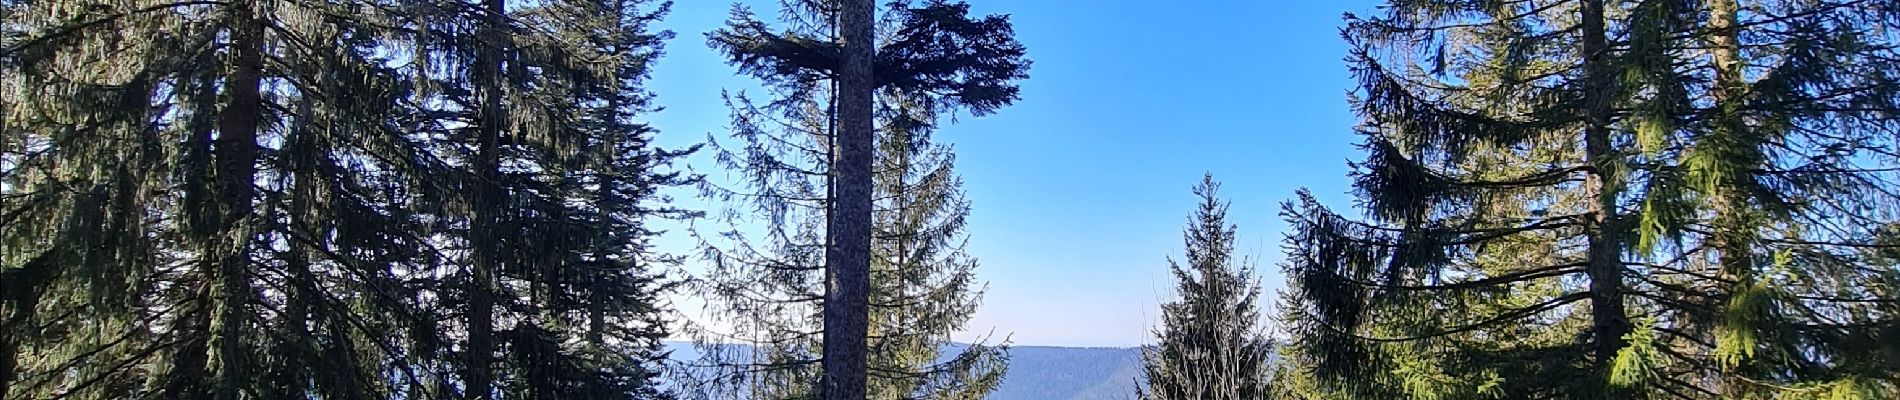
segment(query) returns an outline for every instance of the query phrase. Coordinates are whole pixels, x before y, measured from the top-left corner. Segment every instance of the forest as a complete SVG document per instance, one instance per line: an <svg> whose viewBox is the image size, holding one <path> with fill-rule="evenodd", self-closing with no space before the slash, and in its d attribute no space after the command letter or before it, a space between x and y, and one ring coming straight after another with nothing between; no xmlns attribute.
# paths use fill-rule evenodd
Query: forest
<svg viewBox="0 0 1900 400"><path fill-rule="evenodd" d="M1030 375L1010 375L1016 327L973 324L982 311L1021 305L984 303L994 269L1038 266L981 264L969 168L1010 168L959 163L957 139L1030 99L1040 55L1070 50L1018 39L1037 22L1011 13L1037 4L984 0L793 0L676 2L664 0L0 0L0 400L127 399L941 399L1058 395L1034 382L1115 362L1112 348L1072 354L1030 346ZM1266 141L1324 140L1352 148L1342 176L1231 170L1144 191L1195 199L1193 209L1172 210L1174 254L1145 261L1165 289L1116 297L1160 297L1130 369L1107 372L1080 397L1164 400L1500 399L1657 400L1900 400L1900 0L1371 0L1367 5L1266 5L1325 8L1343 54L1289 54L1351 78L1334 92L1354 121L1311 133L1272 126L1288 110L1245 110ZM656 90L655 67L688 48L717 56L722 109L714 131L662 130L654 122L680 94ZM1344 202L1306 188L1280 193L1266 257L1243 248L1228 185L1267 180L1346 189ZM672 30L667 20L684 11L719 13L724 23L703 31ZM1173 5L1106 2L1073 7L1134 7L1162 22ZM1136 141L1208 141L1222 137L1144 131ZM1129 59L1162 57L1139 43L1106 43ZM1255 41L1204 37L1197 48L1266 46ZM1246 148L1252 158L1290 157L1286 148ZM1234 63L1210 53L1175 65ZM1161 81L1192 68L1127 78ZM1285 24L1274 15L1248 15L1262 25ZM1116 20L1128 30L1169 29Z"/></svg>

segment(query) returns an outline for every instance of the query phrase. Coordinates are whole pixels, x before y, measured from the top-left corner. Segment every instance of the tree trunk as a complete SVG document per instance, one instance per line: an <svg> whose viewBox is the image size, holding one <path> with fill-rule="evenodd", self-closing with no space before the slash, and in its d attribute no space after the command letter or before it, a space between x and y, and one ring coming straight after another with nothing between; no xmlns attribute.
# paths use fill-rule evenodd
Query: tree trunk
<svg viewBox="0 0 1900 400"><path fill-rule="evenodd" d="M1755 142L1744 140L1748 130L1739 114L1741 98L1746 90L1741 74L1737 27L1737 5L1735 0L1713 0L1709 2L1710 16L1710 54L1715 69L1713 95L1718 113L1714 145L1726 153L1724 158L1735 152L1744 151ZM1729 172L1718 181L1711 204L1716 214L1716 245L1720 255L1721 273L1728 277L1736 277L1752 269L1749 232L1741 207L1747 200L1737 187L1745 177ZM1731 158L1754 161L1754 157L1743 156ZM1743 166L1742 170L1756 166Z"/></svg>
<svg viewBox="0 0 1900 400"><path fill-rule="evenodd" d="M215 287L212 292L215 314L211 334L215 339L218 380L214 394L217 400L237 400L243 382L250 374L244 354L242 325L246 324L245 309L249 292L248 277L250 230L249 219L254 209L256 163L258 156L257 140L262 110L260 89L263 65L264 29L256 14L256 2L231 3L230 35L235 64L225 86L231 100L220 113L219 134L215 144L221 217L211 248L217 261Z"/></svg>
<svg viewBox="0 0 1900 400"><path fill-rule="evenodd" d="M1745 147L1758 143L1747 135L1747 126L1740 115L1741 101L1746 89L1742 76L1739 56L1738 5L1735 0L1713 0L1709 2L1710 55L1714 69L1714 86L1711 91L1717 111L1713 142L1697 146L1711 145L1724 154L1718 157L1728 160L1745 160L1752 164L1757 158L1733 153L1754 150ZM1734 172L1728 172L1714 185L1710 203L1714 213L1714 232L1712 244L1718 253L1716 276L1733 283L1733 287L1718 288L1717 308L1725 304L1735 291L1745 289L1744 285L1752 285L1754 265L1752 243L1755 237L1747 212L1743 207L1748 201L1740 186L1746 178ZM1715 393L1728 394L1734 387L1748 384L1735 377L1727 376L1712 389ZM1757 165L1738 165L1742 168L1726 168L1725 171L1746 170ZM1710 327L1718 327L1723 323L1717 318Z"/></svg>
<svg viewBox="0 0 1900 400"><path fill-rule="evenodd" d="M483 0L484 19L478 34L480 40L473 80L479 101L477 151L473 165L477 176L473 204L474 218L469 227L472 244L472 266L466 315L469 332L465 399L488 400L492 394L492 325L495 282L500 250L496 235L497 215L500 200L499 191L498 150L503 117L500 83L502 76L501 54L504 2L500 0Z"/></svg>
<svg viewBox="0 0 1900 400"><path fill-rule="evenodd" d="M1591 308L1595 345L1593 350L1599 379L1603 379L1607 399L1624 398L1619 391L1610 389L1608 384L1609 370L1617 354L1625 344L1624 335L1630 328L1623 298L1621 247L1622 243L1616 208L1619 190L1611 178L1618 167L1610 140L1610 125L1611 97L1615 90L1607 63L1611 58L1606 44L1604 0L1585 0L1581 7L1582 49L1585 74L1584 99L1586 106L1586 125L1584 134L1586 161L1594 167L1585 184L1593 201L1590 207L1590 221L1587 227Z"/></svg>
<svg viewBox="0 0 1900 400"><path fill-rule="evenodd" d="M475 158L475 219L469 225L473 263L469 272L469 302L467 306L467 322L469 330L469 348L467 352L467 391L463 395L472 400L487 400L494 391L494 371L491 366L494 349L494 293L502 249L494 231L502 197L500 193L500 143L502 139L502 58L504 1L500 0L483 0L483 26L478 35L482 42L475 56L475 92L481 105L477 113L479 128Z"/></svg>
<svg viewBox="0 0 1900 400"><path fill-rule="evenodd" d="M607 261L611 253L608 249L615 244L611 237L613 211L621 208L613 189L618 184L612 171L617 150L618 138L615 133L609 133L601 145L606 148L593 172L600 175L594 231L590 233L593 258L593 262L584 272L589 278L585 284L588 298L586 302L587 324L585 339L590 351L605 353L604 334L607 328L605 304L609 295L604 288L611 287L609 280L613 277L612 264ZM608 399L603 382L599 379L587 379L587 399ZM636 250L627 260L632 270L637 270L638 255ZM609 100L608 110L618 110L619 104L618 100Z"/></svg>
<svg viewBox="0 0 1900 400"><path fill-rule="evenodd" d="M475 161L475 200L471 206L475 211L475 219L469 225L473 263L469 269L469 302L466 309L470 343L467 349L467 390L463 396L472 400L485 400L494 394L494 293L502 249L495 230L500 210L500 144L502 137L502 58L504 1L500 0L483 0L483 19L478 35L481 40L475 56L475 71L473 75L475 95L481 104L475 123L479 123Z"/></svg>
<svg viewBox="0 0 1900 400"><path fill-rule="evenodd" d="M296 237L303 236L316 240L321 222L311 209L319 194L318 187L324 184L316 170L319 149L314 122L300 121L290 145L285 148L289 162L288 166L292 175L286 232L288 236L285 269L289 272L283 319L288 329L289 341L299 350L315 354L316 342L310 330L314 316L321 308L323 294L311 269L311 246ZM273 382L290 390L297 390L307 381L312 381L311 374L321 368L308 363L291 363L289 379L293 382ZM317 115L309 101L299 105L299 113L307 119ZM314 381L317 391L322 394L326 389L321 381Z"/></svg>
<svg viewBox="0 0 1900 400"><path fill-rule="evenodd" d="M874 37L874 2L870 0L846 0L841 5L840 26L844 52L843 62L839 71L838 119L840 124L830 171L835 195L827 219L828 244L826 258L827 288L824 309L823 367L823 398L827 400L861 400L865 398L866 360L868 320L869 268L872 210L873 121L872 117Z"/></svg>

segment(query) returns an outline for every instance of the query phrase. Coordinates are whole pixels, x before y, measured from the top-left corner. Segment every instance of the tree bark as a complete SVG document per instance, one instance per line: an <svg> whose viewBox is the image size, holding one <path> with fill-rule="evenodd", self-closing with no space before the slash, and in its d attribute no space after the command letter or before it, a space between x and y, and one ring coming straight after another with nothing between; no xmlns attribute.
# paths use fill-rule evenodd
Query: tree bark
<svg viewBox="0 0 1900 400"><path fill-rule="evenodd" d="M1741 102L1746 90L1741 71L1739 50L1738 5L1735 0L1713 0L1709 2L1710 54L1714 71L1714 86L1711 91L1718 113L1712 142L1697 146L1713 145L1716 151L1727 153L1718 156L1726 160L1745 160L1752 163L1756 158L1732 153L1753 150L1744 147L1759 143L1747 137L1747 127L1740 114ZM1711 241L1718 254L1716 275L1734 284L1730 287L1718 288L1716 293L1722 293L1717 304L1726 304L1735 292L1753 284L1753 243L1755 236L1746 210L1742 208L1748 201L1740 186L1746 178L1735 172L1727 172L1716 182L1710 204L1714 212L1714 232ZM1735 387L1748 384L1737 377L1727 376L1710 390L1726 395ZM1753 165L1740 165L1725 171L1736 171L1757 167ZM1718 327L1723 324L1718 318L1711 326Z"/></svg>
<svg viewBox="0 0 1900 400"><path fill-rule="evenodd" d="M1612 177L1618 167L1610 140L1610 116L1612 97L1616 91L1608 67L1610 56L1606 43L1604 0L1584 0L1581 7L1582 49L1585 74L1584 93L1586 125L1584 135L1586 161L1595 167L1584 184L1591 195L1590 220L1587 226L1588 246L1591 310L1597 375L1603 380L1606 399L1624 398L1622 394L1609 387L1608 380L1611 365L1625 343L1623 336L1630 330L1630 326L1623 299L1621 248L1622 241L1617 222L1617 198L1620 191Z"/></svg>
<svg viewBox="0 0 1900 400"><path fill-rule="evenodd" d="M257 141L262 109L260 88L263 67L264 29L256 14L256 2L239 2L230 5L230 35L235 64L225 84L231 100L220 113L219 132L215 147L222 218L212 246L217 262L213 304L215 312L212 334L216 341L215 347L218 379L214 395L219 400L237 400L244 380L250 375L242 342L245 308L250 291L248 277L250 225L247 221L252 214L258 145Z"/></svg>
<svg viewBox="0 0 1900 400"><path fill-rule="evenodd" d="M826 257L827 289L824 307L823 370L822 382L823 398L827 400L861 400L865 398L870 249L872 210L873 121L872 117L874 37L874 2L870 0L848 0L841 3L840 22L844 59L838 74L839 91L838 106L839 133L833 143L834 149L831 170L834 194L827 218L828 247Z"/></svg>
<svg viewBox="0 0 1900 400"><path fill-rule="evenodd" d="M1713 145L1724 153L1723 158L1753 161L1757 158L1734 153L1746 151L1755 142L1745 139L1747 128L1740 115L1740 101L1746 90L1741 73L1737 24L1738 6L1734 0L1713 0L1709 2L1710 56L1713 62L1715 83L1712 91L1718 118ZM1720 177L1711 204L1715 212L1716 224L1715 240L1724 277L1734 278L1752 269L1750 229L1740 208L1747 200L1738 188L1744 178L1741 174L1730 172ZM1749 165L1727 171L1744 170L1757 167Z"/></svg>
<svg viewBox="0 0 1900 400"><path fill-rule="evenodd" d="M472 252L471 278L466 316L469 331L465 398L475 400L491 399L492 393L492 332L495 283L501 251L495 232L500 204L498 160L500 134L503 122L500 83L502 76L501 54L504 2L500 0L483 0L484 19L478 35L480 39L473 79L479 102L477 152L473 165L477 176L473 204L474 217L470 225Z"/></svg>

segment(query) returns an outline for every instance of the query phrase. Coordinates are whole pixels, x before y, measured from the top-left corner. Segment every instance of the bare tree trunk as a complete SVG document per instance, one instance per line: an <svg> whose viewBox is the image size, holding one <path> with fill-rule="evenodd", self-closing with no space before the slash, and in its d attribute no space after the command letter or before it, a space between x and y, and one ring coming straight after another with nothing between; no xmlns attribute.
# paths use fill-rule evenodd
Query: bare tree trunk
<svg viewBox="0 0 1900 400"><path fill-rule="evenodd" d="M823 398L829 400L861 400L865 398L866 360L868 320L869 268L872 210L873 121L872 117L874 37L874 2L870 0L848 0L841 3L840 25L845 56L838 75L839 88L838 107L840 128L835 141L831 172L835 197L827 217L828 244L826 257L827 289L824 307L823 371Z"/></svg>
<svg viewBox="0 0 1900 400"><path fill-rule="evenodd" d="M502 253L495 232L500 204L498 160L500 134L503 121L500 84L502 77L501 53L504 0L483 0L484 17L478 36L480 40L473 79L479 103L477 122L479 126L478 151L473 164L477 177L473 204L474 218L470 225L473 258L466 318L469 330L465 398L476 400L490 399L492 395L492 340L494 295L499 257Z"/></svg>
<svg viewBox="0 0 1900 400"><path fill-rule="evenodd" d="M211 333L215 339L219 378L214 395L217 400L237 400L243 381L250 375L242 343L245 308L250 291L248 277L250 227L249 219L254 209L256 163L258 156L257 140L262 110L260 87L263 65L264 29L256 14L257 2L238 2L230 5L230 34L235 64L225 85L231 100L220 113L219 134L215 144L222 217L212 247L217 261L214 300L215 320Z"/></svg>
<svg viewBox="0 0 1900 400"><path fill-rule="evenodd" d="M1595 167L1585 182L1591 195L1590 220L1587 226L1591 308L1597 374L1605 385L1607 399L1623 398L1619 392L1607 387L1610 365L1625 343L1624 336L1630 326L1623 299L1621 248L1621 235L1617 227L1616 206L1619 191L1611 178L1615 164L1610 139L1611 95L1615 92L1607 62L1611 59L1606 44L1604 0L1584 0L1581 7L1582 49L1585 74L1584 93L1586 125L1584 135L1586 162Z"/></svg>

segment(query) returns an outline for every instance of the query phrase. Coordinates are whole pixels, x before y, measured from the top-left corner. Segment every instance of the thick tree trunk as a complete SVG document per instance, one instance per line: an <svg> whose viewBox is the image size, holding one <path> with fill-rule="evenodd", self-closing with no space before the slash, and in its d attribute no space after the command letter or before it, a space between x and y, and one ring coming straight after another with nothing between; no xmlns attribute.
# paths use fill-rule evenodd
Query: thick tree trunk
<svg viewBox="0 0 1900 400"><path fill-rule="evenodd" d="M1624 301L1622 276L1624 268L1621 258L1622 235L1617 225L1617 198L1620 190L1611 178L1617 166L1610 140L1610 116L1612 96L1615 92L1608 64L1610 56L1606 43L1604 0L1584 0L1581 7L1582 49L1585 74L1584 93L1586 125L1584 134L1586 161L1595 168L1585 182L1593 201L1590 207L1591 220L1587 227L1591 308L1597 374L1604 383L1607 399L1623 398L1622 394L1608 387L1609 370L1617 354L1626 343L1623 337L1630 327Z"/></svg>
<svg viewBox="0 0 1900 400"><path fill-rule="evenodd" d="M484 19L479 33L480 41L473 78L479 102L477 152L473 165L477 176L473 205L474 218L470 225L473 259L466 314L469 333L467 355L466 398L476 400L490 399L492 395L492 327L494 295L500 250L495 231L500 207L498 159L500 134L503 122L500 83L502 76L501 51L504 4L503 0L483 0Z"/></svg>
<svg viewBox="0 0 1900 400"><path fill-rule="evenodd" d="M823 371L823 398L829 400L861 400L865 398L866 360L868 320L869 271L872 210L873 121L872 116L874 37L874 2L870 0L842 1L840 22L845 57L838 74L839 92L838 97L839 129L834 148L831 170L834 196L827 218L828 247L826 257L827 289L824 307Z"/></svg>
<svg viewBox="0 0 1900 400"><path fill-rule="evenodd" d="M1738 6L1734 0L1713 0L1709 2L1710 54L1715 69L1713 94L1718 118L1712 144L1725 154L1723 158L1753 161L1755 157L1736 153L1751 151L1746 146L1754 142L1746 139L1747 128L1740 115L1741 101L1746 89L1741 74L1738 33L1736 27ZM1720 254L1721 273L1731 279L1752 270L1751 236L1742 205L1746 204L1746 199L1738 187L1746 177L1740 174L1722 176L1716 187L1711 206L1715 210L1716 226L1715 244Z"/></svg>
<svg viewBox="0 0 1900 400"><path fill-rule="evenodd" d="M230 101L220 113L219 132L215 147L222 218L212 246L217 262L213 295L214 321L211 331L215 344L218 380L214 394L220 400L238 399L242 383L251 373L247 364L242 341L246 319L247 296L250 292L248 276L250 231L248 220L253 211L254 184L258 154L257 141L262 109L260 89L263 65L264 29L257 17L254 2L231 3L230 34L235 63L225 85Z"/></svg>
<svg viewBox="0 0 1900 400"><path fill-rule="evenodd" d="M1755 161L1753 156L1732 153L1754 150L1745 147L1757 142L1747 137L1747 127L1740 114L1741 102L1746 90L1741 71L1739 50L1738 5L1735 0L1713 0L1709 2L1710 55L1714 69L1714 86L1711 91L1717 108L1715 130L1709 143L1699 143L1727 154L1719 155L1722 159ZM1734 287L1717 288L1717 293L1723 293L1714 304L1725 304L1735 291L1752 284L1754 232L1744 206L1748 201L1740 186L1747 177L1737 174L1720 177L1711 196L1711 207L1714 212L1714 232L1712 244L1718 253L1716 276L1733 283ZM1725 376L1724 381L1711 388L1715 393L1726 394L1734 387L1747 384L1732 376ZM1722 323L1717 319L1705 327L1713 328Z"/></svg>

